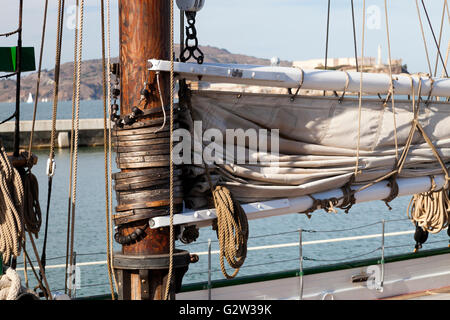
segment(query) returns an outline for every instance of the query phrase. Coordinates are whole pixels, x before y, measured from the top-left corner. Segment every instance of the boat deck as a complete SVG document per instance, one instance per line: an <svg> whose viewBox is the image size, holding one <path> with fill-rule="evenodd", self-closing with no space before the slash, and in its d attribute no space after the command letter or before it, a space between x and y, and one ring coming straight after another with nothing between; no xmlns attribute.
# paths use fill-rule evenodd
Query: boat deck
<svg viewBox="0 0 450 320"><path fill-rule="evenodd" d="M445 287L437 289L429 290L413 293L397 296L384 299L382 300L450 300L450 287Z"/></svg>

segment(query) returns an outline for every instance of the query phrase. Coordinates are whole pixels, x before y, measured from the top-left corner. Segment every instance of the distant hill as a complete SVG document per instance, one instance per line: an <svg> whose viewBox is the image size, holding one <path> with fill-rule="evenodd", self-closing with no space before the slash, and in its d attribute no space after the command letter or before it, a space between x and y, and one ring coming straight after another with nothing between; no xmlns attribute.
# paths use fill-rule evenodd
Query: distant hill
<svg viewBox="0 0 450 320"><path fill-rule="evenodd" d="M83 61L82 68L81 95L81 100L96 100L102 98L102 75L101 68L102 64L101 59ZM201 46L200 48L204 54L206 63L224 63L241 64L270 65L270 60L239 54L234 54L224 49L208 46ZM59 99L63 101L72 99L73 85L72 87L73 77L73 62L61 64ZM43 70L41 74L40 96L40 100L45 99L52 101L53 89L54 69L50 70ZM15 102L15 89L16 81L12 79L0 80L0 102ZM30 92L34 95L35 91L37 77L37 73L32 73L22 78L21 83L21 100L25 102ZM282 61L281 66L291 66L292 62ZM179 45L176 49L177 56L179 51ZM112 62L117 62L118 58L114 58Z"/></svg>

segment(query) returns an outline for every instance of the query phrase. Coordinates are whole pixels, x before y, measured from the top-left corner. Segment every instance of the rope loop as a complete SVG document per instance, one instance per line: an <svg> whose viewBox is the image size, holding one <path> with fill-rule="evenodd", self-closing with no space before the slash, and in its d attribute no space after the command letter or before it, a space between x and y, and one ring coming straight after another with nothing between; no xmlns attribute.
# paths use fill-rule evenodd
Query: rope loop
<svg viewBox="0 0 450 320"><path fill-rule="evenodd" d="M296 91L291 97L290 99L292 103L293 102L297 96L300 90L303 85L304 81L304 70L302 68L298 67L295 68L298 68L301 72L301 78L299 84L299 86L298 86Z"/></svg>
<svg viewBox="0 0 450 320"><path fill-rule="evenodd" d="M342 95L340 96L338 100L340 104L341 104L344 98L349 85L350 80L349 75L347 71L342 71L344 72L346 76L346 80L345 87L344 87Z"/></svg>

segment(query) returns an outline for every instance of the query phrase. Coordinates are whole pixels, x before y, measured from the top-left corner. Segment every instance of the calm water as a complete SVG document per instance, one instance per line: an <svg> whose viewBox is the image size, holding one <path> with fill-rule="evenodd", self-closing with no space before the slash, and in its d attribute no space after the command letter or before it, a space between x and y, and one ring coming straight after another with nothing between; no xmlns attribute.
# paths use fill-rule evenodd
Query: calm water
<svg viewBox="0 0 450 320"><path fill-rule="evenodd" d="M353 207L349 213L329 214L318 210L310 220L303 215L296 214L250 221L250 231L249 248L258 246L299 242L297 229L320 230L338 230L367 225L385 220L403 219L407 217L406 211L410 197L395 199L391 204L393 210L389 211L383 202L360 204ZM75 238L75 249L77 253L77 262L102 261L106 259L104 172L103 148L81 148L79 159ZM47 250L47 266L65 264L68 192L69 182L69 154L67 150L58 150L56 154L56 171L53 183ZM316 245L305 245L303 251L307 259L304 263L305 268L348 260L381 256L381 251L370 252L380 247L380 238L363 240ZM250 250L244 266L238 276L267 273L298 268L298 247L287 247L256 251ZM105 265L80 266L81 289L77 291L77 297L108 293L108 279ZM359 235L381 233L381 223L370 226L342 232L310 233L303 233L303 241L347 237ZM47 202L47 178L45 171L48 150L35 151L39 158L39 163L32 169L40 184L40 198L41 206L44 216ZM386 255L411 252L414 247L413 234L386 238ZM177 242L177 246L193 253L207 251L208 238L212 240L212 250L218 250L216 233L209 228L203 228L196 243L184 246ZM200 262L191 265L183 283L207 281L207 255L200 255ZM81 113L83 118L102 118L102 103L98 101L82 102ZM52 291L64 288L64 268L48 268L47 274ZM446 247L448 239L445 231L437 235L431 235L424 249ZM410 221L396 221L386 223L386 232L414 230ZM213 280L224 278L220 271L218 255L212 255ZM58 118L70 118L72 103L62 102L59 109ZM40 106L38 119L50 119L51 104L43 102ZM8 116L13 108L13 104L0 104L0 114L4 117ZM22 111L23 119L31 119L32 106L24 103ZM30 287L36 285L31 270L28 275L30 280ZM41 248L44 227L37 244ZM33 252L28 244L28 253Z"/></svg>

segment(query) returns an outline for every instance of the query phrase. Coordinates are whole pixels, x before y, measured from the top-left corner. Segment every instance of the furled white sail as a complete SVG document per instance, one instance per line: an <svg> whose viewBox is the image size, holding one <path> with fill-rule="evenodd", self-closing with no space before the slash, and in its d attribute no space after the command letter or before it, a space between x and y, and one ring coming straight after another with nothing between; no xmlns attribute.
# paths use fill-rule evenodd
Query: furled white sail
<svg viewBox="0 0 450 320"><path fill-rule="evenodd" d="M248 94L225 92L193 91L190 100L191 118L189 122L195 142L202 143L204 149L213 143L193 134L193 121L201 121L203 133L210 129L218 129L225 138L227 129L279 129L279 154L277 166L269 160L275 157L270 154L270 145L266 154L248 148L249 140L239 146L246 149L247 160L265 158L262 162L241 164L231 163L216 164L211 172L214 183L226 185L240 202L250 202L306 195L342 187L354 176L355 182L363 185L385 175L395 168L398 158L402 153L412 126L414 117L412 100L395 100L395 119L391 104L378 99L364 99L360 110L357 98L346 98L340 103L338 98L299 96L292 100L290 95ZM418 120L446 164L450 161L450 103L432 101L427 105L425 96L420 104L415 100L415 108L420 107ZM443 171L430 147L420 134L416 131L404 167L398 177L416 177L440 175ZM195 183L186 199L194 209L206 205L204 195L210 192L208 182L204 174L203 165L189 165L191 177ZM354 175L357 162L359 173Z"/></svg>

